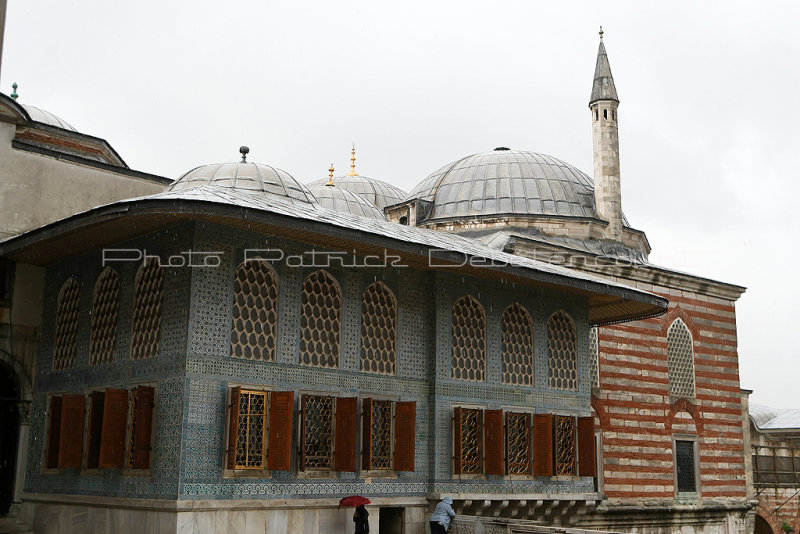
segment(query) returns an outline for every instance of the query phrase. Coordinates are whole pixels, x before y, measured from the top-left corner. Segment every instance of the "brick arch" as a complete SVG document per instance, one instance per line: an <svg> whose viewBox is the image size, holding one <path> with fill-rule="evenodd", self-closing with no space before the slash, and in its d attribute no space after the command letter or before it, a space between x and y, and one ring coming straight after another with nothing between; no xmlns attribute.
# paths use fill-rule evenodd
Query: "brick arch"
<svg viewBox="0 0 800 534"><path fill-rule="evenodd" d="M771 529L774 534L782 533L781 523L772 510L768 509L766 503L762 502L759 502L755 509L756 516L761 518ZM755 532L758 532L757 528Z"/></svg>
<svg viewBox="0 0 800 534"><path fill-rule="evenodd" d="M605 410L601 400L597 397L593 395L591 398L591 406L594 411L599 419L601 428L607 429L609 425L609 419L608 415Z"/></svg>
<svg viewBox="0 0 800 534"><path fill-rule="evenodd" d="M688 412L694 421L698 436L703 432L703 423L700 410L692 403L687 399L681 398L671 404L669 413L666 420L665 427L668 432L671 431L677 412L684 411Z"/></svg>
<svg viewBox="0 0 800 534"><path fill-rule="evenodd" d="M665 339L669 329L676 319L680 318L690 331L693 340L698 340L699 332L694 322L687 312L678 304L662 317L661 334Z"/></svg>

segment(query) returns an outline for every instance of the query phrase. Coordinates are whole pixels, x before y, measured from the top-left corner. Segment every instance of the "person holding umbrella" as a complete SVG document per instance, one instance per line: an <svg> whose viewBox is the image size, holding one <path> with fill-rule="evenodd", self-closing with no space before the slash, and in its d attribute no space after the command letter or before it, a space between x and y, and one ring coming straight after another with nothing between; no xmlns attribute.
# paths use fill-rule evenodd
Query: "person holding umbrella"
<svg viewBox="0 0 800 534"><path fill-rule="evenodd" d="M453 501L450 497L446 497L439 503L438 503L430 519L430 526L431 534L446 534L449 529L451 519L456 515L452 507Z"/></svg>
<svg viewBox="0 0 800 534"><path fill-rule="evenodd" d="M355 512L353 518L355 525L355 534L369 534L369 527L368 518L369 514L364 505L362 504L356 507Z"/></svg>

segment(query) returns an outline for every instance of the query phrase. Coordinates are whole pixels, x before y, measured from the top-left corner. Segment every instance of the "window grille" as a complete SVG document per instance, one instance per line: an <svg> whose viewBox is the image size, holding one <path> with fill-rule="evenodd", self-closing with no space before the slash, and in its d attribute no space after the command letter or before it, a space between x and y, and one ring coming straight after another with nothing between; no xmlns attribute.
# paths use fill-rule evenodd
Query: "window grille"
<svg viewBox="0 0 800 534"><path fill-rule="evenodd" d="M531 418L530 414L522 413L506 412L507 470L509 475L529 475L531 472L530 458Z"/></svg>
<svg viewBox="0 0 800 534"><path fill-rule="evenodd" d="M59 294L57 304L53 367L54 371L72 368L75 362L79 313L80 289L77 281L73 278L69 278L63 285Z"/></svg>
<svg viewBox="0 0 800 534"><path fill-rule="evenodd" d="M677 492L696 492L696 480L695 465L694 442L685 440L675 440L675 459L677 486Z"/></svg>
<svg viewBox="0 0 800 534"><path fill-rule="evenodd" d="M461 473L466 474L482 474L482 411L474 409L460 409L461 425Z"/></svg>
<svg viewBox="0 0 800 534"><path fill-rule="evenodd" d="M503 312L501 321L502 325L502 349L503 383L510 384L530 386L534 384L534 363L533 324L531 316L525 308L518 303L514 303Z"/></svg>
<svg viewBox="0 0 800 534"><path fill-rule="evenodd" d="M599 375L599 356L598 327L593 327L590 329L589 348L591 363L591 384L592 388L600 388Z"/></svg>
<svg viewBox="0 0 800 534"><path fill-rule="evenodd" d="M278 315L278 277L273 268L265 262L254 259L243 263L237 268L234 286L233 323L231 337L231 352L234 357L259 360L274 361L276 348Z"/></svg>
<svg viewBox="0 0 800 534"><path fill-rule="evenodd" d="M556 389L571 390L577 390L577 362L576 331L574 323L568 314L560 310L548 319L548 368L549 386Z"/></svg>
<svg viewBox="0 0 800 534"><path fill-rule="evenodd" d="M570 416L557 416L555 418L555 429L556 475L575 475L575 418Z"/></svg>
<svg viewBox="0 0 800 534"><path fill-rule="evenodd" d="M303 285L301 316L300 362L305 365L317 367L338 368L339 364L341 316L341 309L342 303L339 285L331 275L321 269L313 273L306 278Z"/></svg>
<svg viewBox="0 0 800 534"><path fill-rule="evenodd" d="M235 469L265 469L265 437L266 427L265 423L267 404L267 392L241 390L239 407L238 426L236 441L236 450Z"/></svg>
<svg viewBox="0 0 800 534"><path fill-rule="evenodd" d="M134 468L134 460L135 440L137 428L136 427L138 410L140 405L139 400L138 390L134 390L132 393L132 398L129 423L128 450L127 461L126 463L128 468Z"/></svg>
<svg viewBox="0 0 800 534"><path fill-rule="evenodd" d="M371 445L372 470L391 470L392 448L392 401L387 401L373 400L372 404L371 431L372 436Z"/></svg>
<svg viewBox="0 0 800 534"><path fill-rule="evenodd" d="M752 458L754 484L758 487L800 487L800 449L793 447L775 447L755 446Z"/></svg>
<svg viewBox="0 0 800 534"><path fill-rule="evenodd" d="M334 398L325 396L304 396L303 426L303 451L305 470L331 470L333 466L333 454Z"/></svg>
<svg viewBox="0 0 800 534"><path fill-rule="evenodd" d="M361 370L366 372L390 375L395 375L397 316L397 307L396 300L392 292L382 282L376 282L369 286L362 295L361 353Z"/></svg>
<svg viewBox="0 0 800 534"><path fill-rule="evenodd" d="M480 381L485 381L486 355L486 321L483 308L476 299L468 295L458 300L454 305L452 311L452 362L451 375L453 379L461 380Z"/></svg>
<svg viewBox="0 0 800 534"><path fill-rule="evenodd" d="M150 259L141 266L136 275L131 346L131 357L135 360L155 357L158 353L163 294L163 270L156 259Z"/></svg>
<svg viewBox="0 0 800 534"><path fill-rule="evenodd" d="M678 317L670 327L667 334L668 368L670 395L691 397L695 396L695 385L693 343L691 335L684 322Z"/></svg>
<svg viewBox="0 0 800 534"><path fill-rule="evenodd" d="M90 354L90 365L112 362L113 358L116 336L119 305L119 293L120 285L119 278L115 270L108 267L100 274L95 285L92 308Z"/></svg>

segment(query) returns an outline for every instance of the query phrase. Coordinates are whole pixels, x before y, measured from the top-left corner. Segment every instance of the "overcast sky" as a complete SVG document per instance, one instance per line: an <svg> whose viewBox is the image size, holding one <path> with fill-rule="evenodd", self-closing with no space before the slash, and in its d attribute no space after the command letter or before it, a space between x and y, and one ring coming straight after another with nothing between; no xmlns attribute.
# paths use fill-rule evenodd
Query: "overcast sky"
<svg viewBox="0 0 800 534"><path fill-rule="evenodd" d="M282 168L304 183L326 176L329 164L346 172L351 142L356 142L359 173L390 182L408 191L436 168L463 156L503 146L551 154L592 174L591 127L588 104L601 24L619 96L621 171L624 210L633 226L646 232L652 247L652 263L748 287L737 305L741 386L755 390L751 400L780 407L800 407L800 353L797 330L800 188L800 4L796 2L504 2L348 2L222 2L9 0L0 87L7 95L16 80L21 102L45 108L86 133L107 139L132 168L173 178L198 165L237 159L240 144L251 147L249 159Z"/></svg>

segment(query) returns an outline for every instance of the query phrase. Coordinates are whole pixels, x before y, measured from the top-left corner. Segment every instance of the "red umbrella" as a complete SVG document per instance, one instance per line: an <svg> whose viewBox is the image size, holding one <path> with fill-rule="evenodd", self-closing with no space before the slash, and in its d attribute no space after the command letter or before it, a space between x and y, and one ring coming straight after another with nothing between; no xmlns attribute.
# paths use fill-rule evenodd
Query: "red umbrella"
<svg viewBox="0 0 800 534"><path fill-rule="evenodd" d="M339 502L339 507L356 507L362 505L370 504L370 500L362 496L355 495L342 498Z"/></svg>

